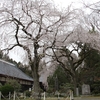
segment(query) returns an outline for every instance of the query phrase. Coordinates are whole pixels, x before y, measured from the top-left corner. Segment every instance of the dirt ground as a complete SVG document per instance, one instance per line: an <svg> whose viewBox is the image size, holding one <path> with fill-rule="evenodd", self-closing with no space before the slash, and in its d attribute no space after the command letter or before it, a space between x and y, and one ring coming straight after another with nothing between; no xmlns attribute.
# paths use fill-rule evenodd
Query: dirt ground
<svg viewBox="0 0 100 100"><path fill-rule="evenodd" d="M74 100L100 100L100 97L75 97Z"/></svg>
<svg viewBox="0 0 100 100"><path fill-rule="evenodd" d="M94 97L90 96L92 97L85 96L81 96L79 97L75 97L71 100L100 100L100 97ZM70 98L46 98L45 100L70 100ZM41 99L43 100L45 99Z"/></svg>

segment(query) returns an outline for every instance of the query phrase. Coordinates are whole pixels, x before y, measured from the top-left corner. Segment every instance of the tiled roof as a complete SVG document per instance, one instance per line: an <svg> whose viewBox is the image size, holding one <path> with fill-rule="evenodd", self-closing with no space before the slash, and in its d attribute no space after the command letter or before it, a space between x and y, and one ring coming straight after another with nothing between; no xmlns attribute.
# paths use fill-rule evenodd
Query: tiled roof
<svg viewBox="0 0 100 100"><path fill-rule="evenodd" d="M3 75L12 77L21 79L31 81L33 81L33 79L27 75L19 69L13 64L5 61L4 60L0 60L0 74Z"/></svg>

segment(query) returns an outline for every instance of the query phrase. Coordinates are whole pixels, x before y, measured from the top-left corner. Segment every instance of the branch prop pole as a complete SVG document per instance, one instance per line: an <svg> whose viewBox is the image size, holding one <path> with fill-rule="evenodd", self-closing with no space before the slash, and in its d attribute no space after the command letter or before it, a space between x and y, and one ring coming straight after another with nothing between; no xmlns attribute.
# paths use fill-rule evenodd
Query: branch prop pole
<svg viewBox="0 0 100 100"><path fill-rule="evenodd" d="M44 93L44 100L45 100L45 91Z"/></svg>
<svg viewBox="0 0 100 100"><path fill-rule="evenodd" d="M1 100L1 90L0 92L0 100Z"/></svg>
<svg viewBox="0 0 100 100"><path fill-rule="evenodd" d="M71 89L70 91L70 100L74 100L73 95L73 91Z"/></svg>
<svg viewBox="0 0 100 100"><path fill-rule="evenodd" d="M74 100L73 93L72 89L71 91L70 89L68 92L68 95L66 99L64 100Z"/></svg>

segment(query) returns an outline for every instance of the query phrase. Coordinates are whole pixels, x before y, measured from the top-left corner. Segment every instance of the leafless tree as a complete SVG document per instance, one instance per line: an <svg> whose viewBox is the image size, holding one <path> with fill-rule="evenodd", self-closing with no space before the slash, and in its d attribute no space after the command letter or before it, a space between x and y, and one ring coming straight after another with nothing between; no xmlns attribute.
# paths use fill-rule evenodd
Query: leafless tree
<svg viewBox="0 0 100 100"><path fill-rule="evenodd" d="M75 21L74 19L76 18L75 11L69 9L70 7L67 9L63 11L58 11L51 3L47 2L44 0L10 0L4 4L0 9L0 24L1 34L0 32L1 38L1 48L4 50L10 51L16 48L22 51L19 51L19 55L21 55L21 53L24 53L27 61L28 61L29 65L31 68L33 76L34 82L34 90L33 94L36 100L37 99L38 100L37 93L38 95L40 91L39 82L39 73L38 75L39 65L40 61L44 58L47 57L46 53L49 52L50 52L50 48L54 46L55 41L57 45L61 46L62 44L65 45L64 43L70 35L73 32L71 32L75 23ZM62 40L62 41L59 40L63 39Z"/></svg>

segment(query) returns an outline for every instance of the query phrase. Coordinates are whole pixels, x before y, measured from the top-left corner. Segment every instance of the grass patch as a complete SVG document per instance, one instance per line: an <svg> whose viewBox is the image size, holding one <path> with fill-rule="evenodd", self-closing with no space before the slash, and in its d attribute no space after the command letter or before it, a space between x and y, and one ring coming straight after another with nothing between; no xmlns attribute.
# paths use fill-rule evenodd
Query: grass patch
<svg viewBox="0 0 100 100"><path fill-rule="evenodd" d="M58 99L59 98L53 97L49 97L45 99L48 100L65 100L67 99L66 98L62 98L62 97ZM35 100L31 98L27 98L25 99L20 99L23 100ZM69 98L66 100L69 100L71 100ZM44 100L42 97L41 100Z"/></svg>

